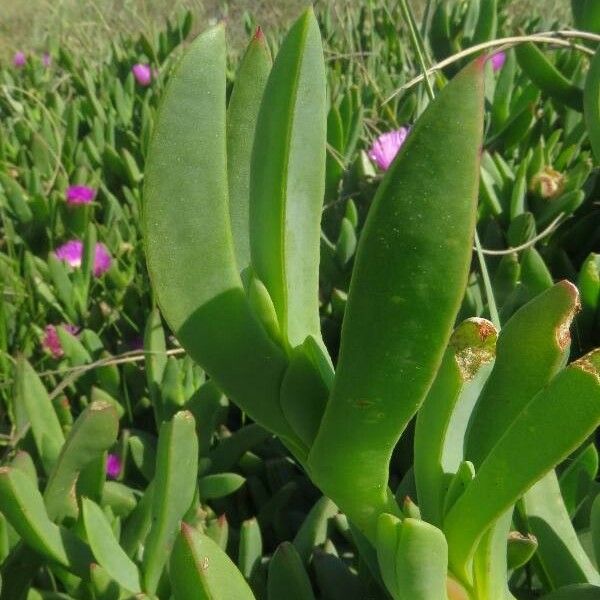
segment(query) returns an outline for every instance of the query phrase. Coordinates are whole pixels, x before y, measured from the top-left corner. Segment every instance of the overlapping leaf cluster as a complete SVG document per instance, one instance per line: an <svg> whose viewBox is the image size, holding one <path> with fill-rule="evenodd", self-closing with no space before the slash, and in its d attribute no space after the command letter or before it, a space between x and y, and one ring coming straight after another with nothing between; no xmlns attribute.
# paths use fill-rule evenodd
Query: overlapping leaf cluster
<svg viewBox="0 0 600 600"><path fill-rule="evenodd" d="M2 126L0 296L5 447L0 476L1 598L299 598L489 599L594 597L600 590L598 454L592 437L600 419L599 322L597 174L600 62L593 55L600 31L594 2L574 2L574 22L587 33L578 47L558 50L520 40L497 71L485 57L452 60L425 85L397 88L435 60L516 31L501 1L428 2L422 26L403 2L396 9L374 0L347 14L352 23L340 26L338 6L329 5L305 12L285 34L255 32L239 64L229 58L222 26L204 32L181 53L179 46L192 27L189 13L169 24L165 33L115 42L107 65L82 64L63 47L50 72L40 61L0 72ZM411 129L390 169L379 175L366 154L378 133L403 125ZM96 202L81 208L65 204L65 189L75 183L97 188ZM81 265L66 266L54 253L60 243L73 237L83 242ZM104 242L114 259L103 275L93 272L95 242ZM151 87L136 85L130 65L141 60L155 68ZM558 29L558 25L529 19L527 31ZM45 325L54 325L56 340L49 344ZM475 230L484 251L472 253Z"/></svg>

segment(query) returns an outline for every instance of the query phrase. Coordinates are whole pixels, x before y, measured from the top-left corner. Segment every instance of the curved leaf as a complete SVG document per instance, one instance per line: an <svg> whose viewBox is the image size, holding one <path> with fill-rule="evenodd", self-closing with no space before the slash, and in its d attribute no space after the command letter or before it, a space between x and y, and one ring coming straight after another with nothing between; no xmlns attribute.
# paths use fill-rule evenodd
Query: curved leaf
<svg viewBox="0 0 600 600"><path fill-rule="evenodd" d="M553 470L528 491L518 505L528 529L538 540L539 546L533 561L537 571L541 574L541 579L553 588L558 588L566 585L587 583L600 585L600 576L582 546L565 506L555 472Z"/></svg>
<svg viewBox="0 0 600 600"><path fill-rule="evenodd" d="M552 98L577 111L583 111L583 93L581 89L569 81L544 55L533 43L527 42L516 47L515 52L520 66L527 75L541 90Z"/></svg>
<svg viewBox="0 0 600 600"><path fill-rule="evenodd" d="M245 296L235 259L229 220L226 144L225 81L225 38L223 28L217 27L199 36L186 52L170 79L164 94L147 160L144 195L145 207L146 251L150 276L163 314L183 346L225 392L256 420L275 432L293 437L278 405L279 386L286 363L283 352L273 342L253 314Z"/></svg>
<svg viewBox="0 0 600 600"><path fill-rule="evenodd" d="M235 598L237 600L254 600L254 596L244 578L224 551L209 537L200 533L188 525L184 523L178 536L170 559L170 576L174 600L227 600Z"/></svg>
<svg viewBox="0 0 600 600"><path fill-rule="evenodd" d="M598 49L590 65L586 80L584 91L584 118L596 163L600 162L600 49Z"/></svg>
<svg viewBox="0 0 600 600"><path fill-rule="evenodd" d="M94 402L88 406L75 422L64 445L46 486L44 493L44 501L50 518L59 521L64 517L69 516L76 519L78 512L77 499L73 494L73 490L80 472L94 460L103 456L115 442L118 432L118 417L113 406L104 402Z"/></svg>
<svg viewBox="0 0 600 600"><path fill-rule="evenodd" d="M227 168L229 188L229 213L238 269L241 271L250 265L249 204L251 156L258 114L265 86L271 69L272 61L267 43L259 27L248 46L237 71L227 110Z"/></svg>
<svg viewBox="0 0 600 600"><path fill-rule="evenodd" d="M178 529L179 523L191 505L196 489L198 450L198 444L193 416L187 410L176 414L171 421L163 423L160 431L157 455L156 473L153 482L154 488L152 504L152 525L146 541L143 560L143 568L144 590L154 594Z"/></svg>
<svg viewBox="0 0 600 600"><path fill-rule="evenodd" d="M294 546L288 542L283 542L276 550L269 564L268 581L268 600L278 600L285 597L289 600L314 600L314 596L308 575Z"/></svg>
<svg viewBox="0 0 600 600"><path fill-rule="evenodd" d="M414 451L414 470L419 506L424 520L436 525L441 525L444 500L452 475L457 472L463 459L463 441L471 411L486 377L489 373L489 364L494 358L495 344L498 333L492 323L483 319L473 318L463 322L455 329L434 382L417 416Z"/></svg>
<svg viewBox="0 0 600 600"><path fill-rule="evenodd" d="M82 498L82 513L86 536L96 560L112 579L127 590L133 593L141 592L138 569L122 549L114 535L111 525L100 507L89 499Z"/></svg>
<svg viewBox="0 0 600 600"><path fill-rule="evenodd" d="M36 447L45 471L48 475L52 470L57 460L64 442L64 435L55 410L50 400L47 391L31 365L21 356L17 361L15 378L16 384L14 414L17 427L22 428L29 421Z"/></svg>
<svg viewBox="0 0 600 600"><path fill-rule="evenodd" d="M449 542L451 567L454 573L465 581L470 581L469 566L477 543L486 530L537 481L565 458L593 432L600 422L600 352L594 352L580 359L558 374L549 385L528 402L481 464L474 479L449 512L444 523L444 529Z"/></svg>
<svg viewBox="0 0 600 600"><path fill-rule="evenodd" d="M480 59L471 64L442 91L418 121L382 182L369 213L359 244L342 331L340 353L332 393L310 455L309 464L311 476L370 539L374 542L377 516L381 512L396 512L387 485L389 460L400 435L424 398L439 366L465 290L470 262L478 189L480 145L482 140L483 72L484 61Z"/></svg>
<svg viewBox="0 0 600 600"><path fill-rule="evenodd" d="M250 240L253 269L271 294L284 337L292 347L301 344L308 334L320 339L318 294L320 225L325 179L326 117L326 89L325 69L319 28L313 10L309 7L290 29L278 53L266 87L258 118L252 158L250 185Z"/></svg>
<svg viewBox="0 0 600 600"><path fill-rule="evenodd" d="M578 290L570 283L563 280L536 297L514 314L504 327L498 339L495 364L477 403L470 422L466 438L466 458L475 464L476 470L524 407L550 380L564 363L564 354L570 343L569 328L578 306Z"/></svg>

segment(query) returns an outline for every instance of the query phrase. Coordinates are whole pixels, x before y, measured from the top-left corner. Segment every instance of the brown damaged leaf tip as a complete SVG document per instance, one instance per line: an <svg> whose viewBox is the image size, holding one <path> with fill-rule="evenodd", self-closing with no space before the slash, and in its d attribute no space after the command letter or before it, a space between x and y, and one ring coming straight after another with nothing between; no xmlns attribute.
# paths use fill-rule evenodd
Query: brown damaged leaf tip
<svg viewBox="0 0 600 600"><path fill-rule="evenodd" d="M569 367L579 369L594 376L600 385L600 349L595 349L579 359L573 362Z"/></svg>
<svg viewBox="0 0 600 600"><path fill-rule="evenodd" d="M568 280L563 280L557 284L564 288L571 297L572 299L572 307L556 330L556 341L561 351L564 351L569 345L571 341L570 328L574 318L581 308L578 288Z"/></svg>
<svg viewBox="0 0 600 600"><path fill-rule="evenodd" d="M114 409L113 405L110 403L106 401L102 400L98 400L93 402L90 406L90 411L98 412L113 408Z"/></svg>
<svg viewBox="0 0 600 600"><path fill-rule="evenodd" d="M508 536L509 540L521 541L525 541L537 543L537 539L535 535L529 533L523 534L518 531L511 531Z"/></svg>

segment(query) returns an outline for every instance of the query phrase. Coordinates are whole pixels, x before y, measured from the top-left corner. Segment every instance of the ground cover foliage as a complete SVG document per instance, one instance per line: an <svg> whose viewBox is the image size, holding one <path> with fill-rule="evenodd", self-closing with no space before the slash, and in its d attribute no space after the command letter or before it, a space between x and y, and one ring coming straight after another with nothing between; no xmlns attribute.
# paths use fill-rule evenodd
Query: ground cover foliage
<svg viewBox="0 0 600 600"><path fill-rule="evenodd" d="M571 14L519 10L503 0L430 1L414 12L409 4L370 0L359 4L317 3L285 27L260 28L251 11L240 17L234 40L221 25L200 28L190 10L181 10L153 32L112 35L103 61L56 39L43 48L15 48L10 64L0 70L0 549L1 599L29 598L413 599L597 598L600 591L600 508L595 430L600 421L600 219L597 163L600 159L600 10L594 1L574 0Z"/></svg>

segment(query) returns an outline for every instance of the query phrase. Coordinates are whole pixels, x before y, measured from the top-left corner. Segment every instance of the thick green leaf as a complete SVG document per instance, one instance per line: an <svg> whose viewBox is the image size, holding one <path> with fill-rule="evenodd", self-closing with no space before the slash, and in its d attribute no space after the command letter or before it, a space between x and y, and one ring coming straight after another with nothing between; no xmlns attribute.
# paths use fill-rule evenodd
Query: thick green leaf
<svg viewBox="0 0 600 600"><path fill-rule="evenodd" d="M233 469L244 454L244 453L259 445L270 438L271 434L263 428L256 424L250 424L240 429L228 437L221 440L217 446L209 453L210 467L210 473L217 473Z"/></svg>
<svg viewBox="0 0 600 600"><path fill-rule="evenodd" d="M243 522L240 529L240 538L238 556L238 567L246 579L250 579L255 569L260 563L263 551L262 537L260 528L257 519L253 518Z"/></svg>
<svg viewBox="0 0 600 600"><path fill-rule="evenodd" d="M253 600L254 596L245 580L233 563L221 548L207 536L200 533L184 523L181 528L181 532L177 538L170 560L170 576L174 600Z"/></svg>
<svg viewBox="0 0 600 600"><path fill-rule="evenodd" d="M199 442L200 452L203 457L208 455L212 442L212 437L221 417L226 409L228 402L224 395L211 379L204 383L193 395L188 402L186 408L193 414L196 421L197 433Z"/></svg>
<svg viewBox="0 0 600 600"><path fill-rule="evenodd" d="M564 280L547 290L526 305L511 318L502 331L497 346L497 358L492 372L481 395L470 424L466 456L479 467L523 409L539 391L543 389L562 365L570 342L569 327L578 306L578 296L576 288ZM559 495L536 493L534 488L524 496L526 500L520 507L527 506L534 516L531 527L532 534L539 535L540 547L538 555L542 565L546 557L553 563L552 557L564 552L564 559L558 562L582 564L586 567L578 573L591 573L586 558L568 518L563 518L565 510ZM548 515L547 504L552 506L555 516L547 523L540 523L540 519L534 517L539 512ZM561 570L550 567L560 583L588 582L588 579L561 579ZM548 477L554 477L553 473L544 478L538 485L542 490L552 483L545 482ZM554 544L557 536L565 541L559 545ZM536 507L538 501L542 502L542 506Z"/></svg>
<svg viewBox="0 0 600 600"><path fill-rule="evenodd" d="M596 0L571 0L571 4L574 18L577 29L588 31L598 34L600 34L600 6Z"/></svg>
<svg viewBox="0 0 600 600"><path fill-rule="evenodd" d="M195 431L195 421L190 412L184 411L176 414L171 421L163 423L160 430L154 486L152 510L152 525L145 545L143 565L143 578L145 592L154 593L178 531L179 523L191 505L196 489L198 450L198 443Z"/></svg>
<svg viewBox="0 0 600 600"><path fill-rule="evenodd" d="M472 40L472 45L488 41L496 37L498 21L498 4L497 0L481 0L481 4L477 24Z"/></svg>
<svg viewBox="0 0 600 600"><path fill-rule="evenodd" d="M87 539L95 558L108 574L112 578L124 588L133 593L141 592L139 573L137 567L124 552L114 534L110 523L99 506L87 498L82 498L82 510L83 522Z"/></svg>
<svg viewBox="0 0 600 600"><path fill-rule="evenodd" d="M484 534L478 545L475 554L473 563L476 594L478 598L484 598L488 600L506 600L511 597L508 587L508 559L507 542L512 520L513 506Z"/></svg>
<svg viewBox="0 0 600 600"><path fill-rule="evenodd" d="M309 447L317 434L333 382L334 373L330 358L322 348L317 339L309 334L302 344L293 349L290 355L289 364L282 382L280 394L280 404L286 418L300 439Z"/></svg>
<svg viewBox="0 0 600 600"><path fill-rule="evenodd" d="M260 423L275 432L293 437L278 405L279 386L286 363L284 356L252 313L246 298L236 264L229 220L226 145L225 90L225 38L223 28L217 27L198 37L184 55L169 81L158 116L145 172L144 212L148 268L162 312L183 347L204 368L224 392Z"/></svg>
<svg viewBox="0 0 600 600"><path fill-rule="evenodd" d="M103 402L96 402L89 405L77 419L70 432L47 483L44 493L44 500L49 517L53 520L59 521L66 517L76 518L78 513L77 499L73 494L73 490L80 472L94 460L104 456L105 452L114 444L118 431L118 417L113 406Z"/></svg>
<svg viewBox="0 0 600 600"><path fill-rule="evenodd" d="M259 27L248 46L236 74L235 81L227 109L227 169L229 188L229 212L238 270L241 271L250 265L249 200L250 190L250 170L252 150L258 114L265 86L271 69L272 61L267 43Z"/></svg>
<svg viewBox="0 0 600 600"><path fill-rule="evenodd" d="M123 591L116 581L112 579L106 570L101 566L93 562L90 567L90 587L91 587L94 600L119 600Z"/></svg>
<svg viewBox="0 0 600 600"><path fill-rule="evenodd" d="M600 495L597 495L592 504L590 520L590 526L592 534L594 556L595 560L598 565L600 561Z"/></svg>
<svg viewBox="0 0 600 600"><path fill-rule="evenodd" d="M315 548L324 544L328 536L328 528L329 520L337 514L338 510L335 504L324 496L315 503L306 517L295 537L293 543L299 555L307 565L311 555Z"/></svg>
<svg viewBox="0 0 600 600"><path fill-rule="evenodd" d="M301 344L308 334L320 339L318 293L320 228L325 179L326 115L326 77L320 33L313 10L309 7L290 29L280 48L267 83L259 113L253 150L250 183L250 238L252 265L259 279L265 284L272 298L284 338L292 347Z"/></svg>
<svg viewBox="0 0 600 600"><path fill-rule="evenodd" d="M206 527L205 532L213 541L217 543L222 550L226 551L229 538L229 525L225 513L219 517L211 521Z"/></svg>
<svg viewBox="0 0 600 600"><path fill-rule="evenodd" d="M446 598L446 581L448 562L448 548L443 533L433 525L417 519L407 518L401 520L384 513L378 518L377 537L377 555L383 579L389 592L395 600L429 600Z"/></svg>
<svg viewBox="0 0 600 600"><path fill-rule="evenodd" d="M154 476L156 463L156 438L152 435L142 431L137 431L127 437L128 447L131 458L136 466L148 481L152 480Z"/></svg>
<svg viewBox="0 0 600 600"><path fill-rule="evenodd" d="M146 323L144 334L144 349L146 354L145 367L146 377L150 398L153 404L156 417L157 425L161 423L162 411L160 388L162 382L167 360L165 335L162 325L160 314L156 307L151 312Z"/></svg>
<svg viewBox="0 0 600 600"><path fill-rule="evenodd" d="M528 530L538 539L539 545L533 563L542 575L542 580L546 582L554 589L571 584L587 583L600 585L600 576L582 547L564 504L556 474L552 471L533 486L524 496L519 506Z"/></svg>
<svg viewBox="0 0 600 600"><path fill-rule="evenodd" d="M479 176L479 152L482 134L483 84L483 59L469 66L442 91L418 121L380 185L367 219L360 241L343 326L340 352L334 385L309 461L311 476L370 539L374 541L377 515L381 512L396 512L387 485L389 460L400 435L424 398L442 359L465 290L470 262Z"/></svg>
<svg viewBox="0 0 600 600"><path fill-rule="evenodd" d="M470 581L469 564L478 541L487 529L539 479L565 458L593 432L600 422L600 353L596 352L588 355L573 363L554 378L549 385L527 403L487 456L477 471L474 479L447 515L444 526L450 549L450 564L454 573L465 581Z"/></svg>
<svg viewBox="0 0 600 600"><path fill-rule="evenodd" d="M238 474L234 473L219 473L201 477L198 483L199 493L202 500L209 500L223 497L231 494L238 490L245 482L245 478Z"/></svg>
<svg viewBox="0 0 600 600"><path fill-rule="evenodd" d="M600 48L596 53L590 65L586 80L584 91L584 118L595 159L597 163L600 162Z"/></svg>
<svg viewBox="0 0 600 600"><path fill-rule="evenodd" d="M394 599L397 599L399 592L399 583L396 573L396 557L398 546L400 520L391 514L383 513L378 518L376 549L380 573L387 589Z"/></svg>
<svg viewBox="0 0 600 600"><path fill-rule="evenodd" d="M524 407L548 382L562 365L564 361L564 353L570 343L569 328L578 305L578 293L576 288L566 280L553 286L520 309L505 325L499 337L496 349L496 361L473 413L466 441L466 458L475 464L476 470Z"/></svg>
<svg viewBox="0 0 600 600"><path fill-rule="evenodd" d="M578 584L576 585L568 586L555 591L553 593L543 596L542 600L597 600L600 596L600 586L596 586L584 584Z"/></svg>
<svg viewBox="0 0 600 600"><path fill-rule="evenodd" d="M24 414L29 421L38 453L45 471L50 474L57 460L64 442L64 435L57 416L48 394L39 377L25 358L21 357L17 361L16 371L15 412Z"/></svg>
<svg viewBox="0 0 600 600"><path fill-rule="evenodd" d="M581 506L588 496L590 491L590 487L595 480L598 472L599 462L598 452L593 442L585 447L579 452L566 464L559 477L560 489L565 505L570 516L573 518Z"/></svg>
<svg viewBox="0 0 600 600"><path fill-rule="evenodd" d="M581 311L577 318L578 334L581 339L580 344L584 347L589 344L593 334L594 325L600 301L600 255L595 253L590 253L581 266L578 276L577 284L581 298Z"/></svg>
<svg viewBox="0 0 600 600"><path fill-rule="evenodd" d="M397 525L399 531L396 558L396 575L398 583L398 600L429 600L445 598L446 590L446 579L448 564L448 545L442 532L431 524L418 520L406 518Z"/></svg>
<svg viewBox="0 0 600 600"><path fill-rule="evenodd" d="M36 467L30 454L24 451L18 451L10 463L11 467L19 470L28 476L35 485L38 486L38 479Z"/></svg>
<svg viewBox="0 0 600 600"><path fill-rule="evenodd" d="M533 43L527 42L516 47L515 52L520 66L527 75L544 93L577 111L583 111L583 93L581 89L569 81L544 55Z"/></svg>
<svg viewBox="0 0 600 600"><path fill-rule="evenodd" d="M358 577L349 567L342 558L338 557L335 553L327 551L331 541L322 549L316 549L313 556L313 566L318 587L322 594L322 597L328 600L362 600L363 596Z"/></svg>
<svg viewBox="0 0 600 600"><path fill-rule="evenodd" d="M88 546L70 531L60 528L51 522L45 509L42 497L34 483L25 474L15 469L3 467L0 471L0 510L27 545L51 561L59 564L81 577L87 578L89 574L89 565L93 558Z"/></svg>
<svg viewBox="0 0 600 600"><path fill-rule="evenodd" d="M93 500L110 509L115 516L125 518L136 508L137 502L137 497L133 489L126 485L117 481L106 481L102 488L102 492L101 499Z"/></svg>
<svg viewBox="0 0 600 600"><path fill-rule="evenodd" d="M139 548L143 544L152 524L153 498L154 488L154 484L150 483L143 495L129 516L123 528L120 542L127 555L131 557L135 556Z"/></svg>
<svg viewBox="0 0 600 600"><path fill-rule="evenodd" d="M417 416L415 435L415 445L414 472L419 504L424 520L438 526L442 524L443 506L450 479L463 460L463 440L472 409L490 368L489 364L494 358L497 331L491 322L477 318L464 321L455 329L434 382Z"/></svg>
<svg viewBox="0 0 600 600"><path fill-rule="evenodd" d="M268 600L278 600L285 598L288 600L315 600L308 575L294 546L288 542L284 542L279 545L272 558L269 564L268 581Z"/></svg>
<svg viewBox="0 0 600 600"><path fill-rule="evenodd" d="M530 534L525 536L518 532L511 531L508 538L507 555L507 564L509 571L520 568L527 564L535 553L538 547L538 543L536 538Z"/></svg>

